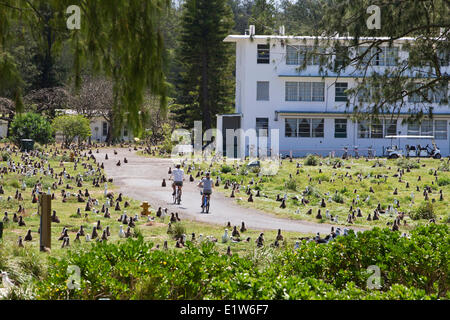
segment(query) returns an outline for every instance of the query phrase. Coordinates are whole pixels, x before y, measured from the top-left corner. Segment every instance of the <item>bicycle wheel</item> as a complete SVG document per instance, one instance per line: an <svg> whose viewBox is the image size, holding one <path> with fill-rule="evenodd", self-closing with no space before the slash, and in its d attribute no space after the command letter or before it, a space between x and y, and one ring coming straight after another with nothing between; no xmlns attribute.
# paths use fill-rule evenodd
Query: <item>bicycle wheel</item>
<svg viewBox="0 0 450 320"><path fill-rule="evenodd" d="M206 213L209 213L210 203L209 197L207 197L206 204Z"/></svg>

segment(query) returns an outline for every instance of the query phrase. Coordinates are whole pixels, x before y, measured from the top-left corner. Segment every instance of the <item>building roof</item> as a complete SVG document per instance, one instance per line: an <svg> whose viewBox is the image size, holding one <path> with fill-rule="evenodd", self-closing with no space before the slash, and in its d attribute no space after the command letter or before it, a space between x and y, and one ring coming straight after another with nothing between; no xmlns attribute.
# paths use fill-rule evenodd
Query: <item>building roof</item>
<svg viewBox="0 0 450 320"><path fill-rule="evenodd" d="M334 40L352 41L355 38L348 36L331 37L321 36L291 36L269 35L254 35L250 38L250 35L229 35L222 41L227 42L236 42L242 40L246 40L252 38L254 40L280 39L287 40L328 40L331 38ZM359 40L362 41L387 40L390 40L390 37L360 37ZM414 41L417 39L414 37L403 37L395 40L396 42L409 41Z"/></svg>

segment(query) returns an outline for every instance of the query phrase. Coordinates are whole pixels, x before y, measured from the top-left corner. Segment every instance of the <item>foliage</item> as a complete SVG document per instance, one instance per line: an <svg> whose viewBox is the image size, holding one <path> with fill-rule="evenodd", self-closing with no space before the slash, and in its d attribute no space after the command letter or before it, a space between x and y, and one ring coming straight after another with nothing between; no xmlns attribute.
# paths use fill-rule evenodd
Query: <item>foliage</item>
<svg viewBox="0 0 450 320"><path fill-rule="evenodd" d="M80 143L91 135L90 121L82 115L62 115L64 116L59 116L53 120L53 126L56 132L60 132L63 137L63 143L67 149L77 137L79 143Z"/></svg>
<svg viewBox="0 0 450 320"><path fill-rule="evenodd" d="M295 191L297 190L297 181L294 179L289 179L286 183L286 188L290 190Z"/></svg>
<svg viewBox="0 0 450 320"><path fill-rule="evenodd" d="M450 171L450 162L448 161L444 162L443 162L440 164L438 169L439 171L448 172Z"/></svg>
<svg viewBox="0 0 450 320"><path fill-rule="evenodd" d="M449 77L444 70L445 65L448 65L450 44L449 38L450 32L448 21L449 4L447 0L403 1L399 2L381 1L375 3L365 0L352 0L350 6L348 0L337 0L335 1L320 1L323 17L319 26L316 30L316 34L325 36L327 41L320 43L328 49L326 55L321 57L321 67L330 71L339 73L349 66L354 67L356 72L363 74L356 87L348 90L349 108L357 117L376 119L382 114L398 114L405 111L411 121L419 120L433 112L433 95L440 89L448 86ZM376 72L372 73L368 72L380 53L387 47L393 47L393 41L405 37L413 37L415 41L399 44L399 49L407 51L408 55L404 57L394 57L395 64L381 73ZM366 24L370 15L367 10L371 4L376 4L380 10L381 27L369 29ZM348 34L348 42L336 38L336 34L344 35ZM448 105L448 92L439 103ZM407 101L419 96L418 102L411 105ZM334 63L334 55L341 56L339 63ZM356 98L361 93L365 93L361 96L366 99L368 103ZM362 37L375 37L368 42ZM370 93L367 87L378 89ZM416 75L413 70L421 70Z"/></svg>
<svg viewBox="0 0 450 320"><path fill-rule="evenodd" d="M304 161L304 164L308 166L317 166L319 164L320 160L318 156L310 154L308 154Z"/></svg>
<svg viewBox="0 0 450 320"><path fill-rule="evenodd" d="M398 166L403 169L407 169L408 168L412 169L416 169L420 168L420 164L416 161L412 159L402 158L398 160L397 161L397 166Z"/></svg>
<svg viewBox="0 0 450 320"><path fill-rule="evenodd" d="M15 36L12 26L19 22L25 21L30 22L29 28L33 31L44 31L33 34L42 44L51 41L51 46L45 46L44 62L50 67L54 58L50 53L62 48L69 37L69 48L73 55L70 63L74 72L75 85L78 89L81 84L81 70L88 63L96 71L111 77L114 84L114 106L115 120L120 125L125 118L128 124L138 132L140 128L139 113L144 95L148 89L153 93L161 97L161 105L166 106L166 83L164 74L165 52L160 24L164 13L169 4L169 0L156 0L146 1L144 6L140 0L111 3L107 1L96 2L88 1L50 0L29 1L21 0L4 0L0 12L0 41L2 48L0 56L3 52L3 47L9 45ZM79 5L83 16L80 29L70 33L67 29L67 8L74 4ZM6 81L15 80L16 77L8 76L17 69L10 63L1 74Z"/></svg>
<svg viewBox="0 0 450 320"><path fill-rule="evenodd" d="M184 2L181 20L181 29L176 59L180 69L180 75L176 82L176 104L173 110L176 115L176 120L186 127L191 127L194 120L202 120L204 129L213 128L213 115L230 111L233 105L233 91L232 62L232 49L230 45L222 41L230 33L233 21L232 12L227 1L219 0L188 0Z"/></svg>
<svg viewBox="0 0 450 320"><path fill-rule="evenodd" d="M332 198L333 201L337 203L344 203L344 199L343 195L339 193L335 193Z"/></svg>
<svg viewBox="0 0 450 320"><path fill-rule="evenodd" d="M5 151L3 151L0 156L0 158L1 160L6 162L6 161L10 160L11 157L9 153Z"/></svg>
<svg viewBox="0 0 450 320"><path fill-rule="evenodd" d="M443 186L450 185L450 177L441 177L439 178L438 178L437 182L438 186Z"/></svg>
<svg viewBox="0 0 450 320"><path fill-rule="evenodd" d="M433 204L429 201L425 201L427 202L422 202L418 208L417 208L409 214L410 216L413 220L424 219L430 219L435 218L434 208Z"/></svg>
<svg viewBox="0 0 450 320"><path fill-rule="evenodd" d="M50 258L48 277L36 283L37 299L97 299L101 297L116 299L427 299L447 296L449 287L448 274L449 229L447 225L429 225L419 227L411 232L410 237L401 237L401 233L379 228L356 234L351 230L348 236L340 236L329 244L303 243L298 250L287 247L276 250L269 248L255 249L254 253L257 258L220 255L213 243L206 242L196 245L188 241L186 250L152 251L153 245L142 238L126 240L117 244L95 243L88 249L73 249L60 259ZM70 264L78 266L81 272L81 289L67 290L67 268ZM381 290L371 290L367 288L368 279L371 274L367 268L374 265L379 266L381 273Z"/></svg>
<svg viewBox="0 0 450 320"><path fill-rule="evenodd" d="M46 144L52 141L52 136L53 130L50 123L42 116L38 114L34 113L25 113L23 114L17 114L11 124L10 129L10 135L16 144L19 144L21 139L32 139L37 142L42 144Z"/></svg>
<svg viewBox="0 0 450 320"><path fill-rule="evenodd" d="M228 165L222 165L221 168L221 172L225 174L228 173L232 172L233 170L234 169L230 166Z"/></svg>

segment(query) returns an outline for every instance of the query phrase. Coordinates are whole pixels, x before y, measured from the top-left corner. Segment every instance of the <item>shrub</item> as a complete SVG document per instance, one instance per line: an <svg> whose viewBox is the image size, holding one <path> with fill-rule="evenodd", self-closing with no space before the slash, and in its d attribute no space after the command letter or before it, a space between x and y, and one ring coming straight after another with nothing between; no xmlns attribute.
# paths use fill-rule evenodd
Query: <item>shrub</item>
<svg viewBox="0 0 450 320"><path fill-rule="evenodd" d="M174 238L177 239L181 238L183 234L186 234L186 229L183 223L178 222L174 224L173 233Z"/></svg>
<svg viewBox="0 0 450 320"><path fill-rule="evenodd" d="M286 183L286 188L290 190L295 191L297 190L297 181L294 179L289 179Z"/></svg>
<svg viewBox="0 0 450 320"><path fill-rule="evenodd" d="M78 142L83 141L91 135L90 120L81 115L65 115L56 117L53 121L53 126L56 131L61 133L63 138L63 144L67 149L78 137Z"/></svg>
<svg viewBox="0 0 450 320"><path fill-rule="evenodd" d="M403 169L407 169L408 168L412 169L416 169L420 168L420 164L416 161L411 159L403 158L402 158L397 161L397 166Z"/></svg>
<svg viewBox="0 0 450 320"><path fill-rule="evenodd" d="M225 174L228 173L232 172L233 170L234 169L230 166L228 165L222 165L221 168L221 172Z"/></svg>
<svg viewBox="0 0 450 320"><path fill-rule="evenodd" d="M335 193L332 198L333 201L337 203L342 203L340 204L344 203L344 199L343 195L339 193Z"/></svg>
<svg viewBox="0 0 450 320"><path fill-rule="evenodd" d="M419 207L411 212L410 215L411 219L415 220L422 219L430 219L435 218L434 207L432 203L428 201L426 202L422 202Z"/></svg>
<svg viewBox="0 0 450 320"><path fill-rule="evenodd" d="M32 139L37 142L41 144L46 144L52 141L54 139L52 138L53 130L51 124L42 116L38 114L32 113L26 113L24 114L17 114L14 119L11 123L10 128L10 137L16 144L20 143L21 139Z"/></svg>
<svg viewBox="0 0 450 320"><path fill-rule="evenodd" d="M448 297L449 282L448 273L449 226L431 224L418 227L410 232L410 237L402 237L400 232L392 232L388 228L368 230L357 235L351 230L347 236L341 236L326 245L303 241L297 251L289 247L277 249L265 246L241 257L235 254L231 257L221 254L214 243L203 242L199 247L187 242L186 250L151 250L153 244L145 241L142 237L114 243L95 243L87 248L71 248L59 258L49 257L48 276L41 281L36 281L36 299L96 299L103 297L114 299L324 299L431 299ZM81 288L77 290L67 290L67 268L70 264L78 266L81 272ZM380 290L370 290L367 286L367 280L374 273L366 272L373 264L380 268L382 279Z"/></svg>
<svg viewBox="0 0 450 320"><path fill-rule="evenodd" d="M305 159L304 164L310 166L316 166L318 165L320 161L318 156L313 155L309 154Z"/></svg>
<svg viewBox="0 0 450 320"><path fill-rule="evenodd" d="M447 160L447 162L442 162L439 166L438 170L441 171L446 172L450 171L450 164Z"/></svg>
<svg viewBox="0 0 450 320"><path fill-rule="evenodd" d="M11 159L9 158L11 158L9 153L7 152L2 152L1 155L1 161L5 161L5 162L9 160Z"/></svg>
<svg viewBox="0 0 450 320"><path fill-rule="evenodd" d="M438 186L445 186L450 184L450 177L440 177L437 182Z"/></svg>

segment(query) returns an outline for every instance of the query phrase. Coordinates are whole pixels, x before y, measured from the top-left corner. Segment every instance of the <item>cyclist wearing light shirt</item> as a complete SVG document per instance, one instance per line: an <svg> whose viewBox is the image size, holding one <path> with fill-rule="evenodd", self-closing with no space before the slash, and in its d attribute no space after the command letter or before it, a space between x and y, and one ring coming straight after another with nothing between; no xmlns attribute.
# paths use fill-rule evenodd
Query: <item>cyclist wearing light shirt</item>
<svg viewBox="0 0 450 320"><path fill-rule="evenodd" d="M180 195L181 197L182 185L183 187L184 174L184 170L180 168L182 166L179 164L177 164L176 167L177 168L172 171L172 177L174 182L172 184L173 192L172 196L176 194L176 187L177 185L180 191Z"/></svg>
<svg viewBox="0 0 450 320"><path fill-rule="evenodd" d="M214 189L213 181L210 177L210 173L208 171L206 174L206 177L202 179L198 185L198 186L203 188L202 195L202 204L201 206L203 209L205 197L208 194L210 199L211 197L213 187Z"/></svg>

